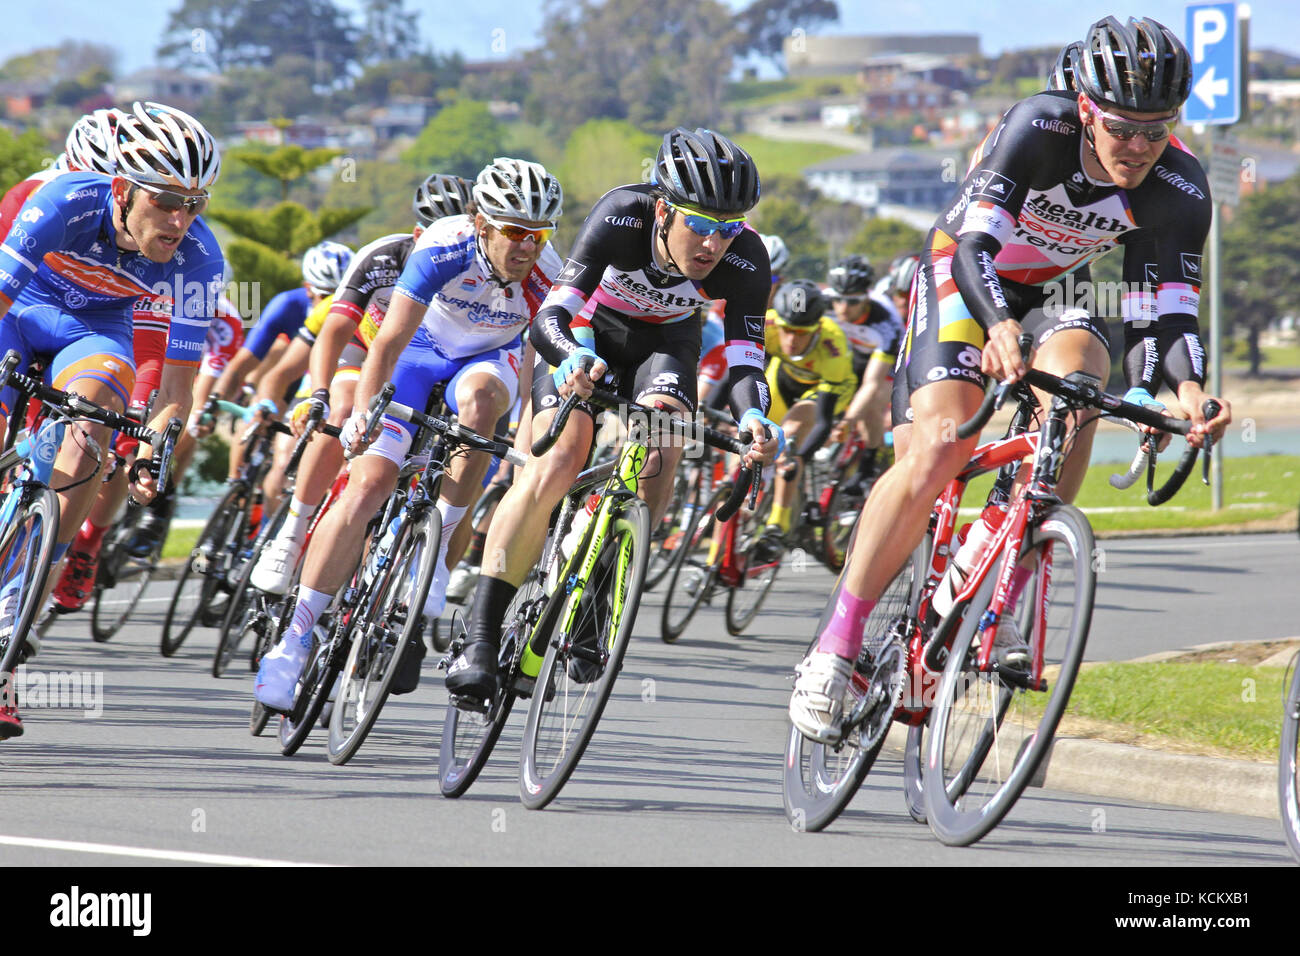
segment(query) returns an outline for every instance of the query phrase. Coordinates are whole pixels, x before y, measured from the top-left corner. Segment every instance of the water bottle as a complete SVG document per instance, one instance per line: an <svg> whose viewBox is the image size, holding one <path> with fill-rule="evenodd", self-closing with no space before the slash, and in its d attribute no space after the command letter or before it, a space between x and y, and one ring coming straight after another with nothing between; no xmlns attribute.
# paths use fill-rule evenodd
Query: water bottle
<svg viewBox="0 0 1300 956"><path fill-rule="evenodd" d="M599 506L601 498L599 494L591 494L588 498L584 508L575 514L569 531L562 540L560 550L566 562L580 544L586 529Z"/></svg>
<svg viewBox="0 0 1300 956"><path fill-rule="evenodd" d="M985 545L996 533L1006 515L1006 508L994 503L985 508L979 520L962 528L958 534L959 546L944 577L936 589L931 606L940 619L946 616L953 607L955 595L962 587L970 571L977 561Z"/></svg>

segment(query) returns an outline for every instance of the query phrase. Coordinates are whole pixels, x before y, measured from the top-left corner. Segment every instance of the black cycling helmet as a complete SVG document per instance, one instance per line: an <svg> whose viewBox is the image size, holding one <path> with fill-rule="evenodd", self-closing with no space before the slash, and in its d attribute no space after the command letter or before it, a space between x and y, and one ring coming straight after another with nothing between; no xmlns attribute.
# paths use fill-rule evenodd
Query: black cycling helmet
<svg viewBox="0 0 1300 956"><path fill-rule="evenodd" d="M665 134L656 159L653 180L670 203L694 207L702 211L738 216L748 212L759 200L760 184L756 165L749 154L727 138L707 129L697 128L694 132L678 127Z"/></svg>
<svg viewBox="0 0 1300 956"><path fill-rule="evenodd" d="M1125 25L1113 17L1106 17L1090 27L1075 69L1075 86L1096 102L1138 112L1169 113L1180 108L1189 95L1192 74L1189 54L1183 44L1168 28L1151 18L1129 19Z"/></svg>
<svg viewBox="0 0 1300 956"><path fill-rule="evenodd" d="M827 280L834 293L839 296L866 294L870 289L874 276L874 268L866 256L854 254L843 258L829 270Z"/></svg>
<svg viewBox="0 0 1300 956"><path fill-rule="evenodd" d="M1074 41L1061 50L1047 80L1047 89L1059 91L1076 91L1075 74L1076 66L1083 50L1083 43L1079 41Z"/></svg>
<svg viewBox="0 0 1300 956"><path fill-rule="evenodd" d="M417 188L412 204L412 209L421 225L426 226L439 218L466 213L466 205L471 199L472 182L461 177L447 174L432 174Z"/></svg>
<svg viewBox="0 0 1300 956"><path fill-rule="evenodd" d="M784 327L809 328L816 327L827 309L827 300L816 283L806 279L795 279L782 284L777 292L772 306L777 314L777 324Z"/></svg>

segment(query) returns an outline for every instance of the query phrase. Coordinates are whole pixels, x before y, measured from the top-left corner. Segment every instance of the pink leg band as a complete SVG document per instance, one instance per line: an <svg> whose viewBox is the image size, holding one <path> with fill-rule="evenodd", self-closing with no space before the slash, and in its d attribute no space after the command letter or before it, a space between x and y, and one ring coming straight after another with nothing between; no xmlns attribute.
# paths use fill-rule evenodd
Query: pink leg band
<svg viewBox="0 0 1300 956"><path fill-rule="evenodd" d="M864 624L877 602L858 598L851 594L846 587L841 589L831 621L819 639L818 650L832 652L850 661L856 660L861 648Z"/></svg>

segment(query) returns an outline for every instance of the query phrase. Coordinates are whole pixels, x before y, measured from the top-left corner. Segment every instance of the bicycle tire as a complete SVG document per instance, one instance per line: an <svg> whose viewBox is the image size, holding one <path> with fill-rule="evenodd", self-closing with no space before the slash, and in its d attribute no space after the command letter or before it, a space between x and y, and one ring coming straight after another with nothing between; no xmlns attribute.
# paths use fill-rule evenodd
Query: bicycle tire
<svg viewBox="0 0 1300 956"><path fill-rule="evenodd" d="M319 627L314 630L313 641L295 698L292 715L281 715L279 735L282 756L292 756L299 750L310 734L325 704L330 687L341 666L333 649L333 640L321 641Z"/></svg>
<svg viewBox="0 0 1300 956"><path fill-rule="evenodd" d="M842 570L848 551L848 545L859 517L863 509L869 490L849 494L845 489L843 477L836 484L828 503L821 531L822 554L821 559L827 568L835 572ZM857 468L857 458L853 457L851 468ZM845 475L851 473L846 470Z"/></svg>
<svg viewBox="0 0 1300 956"><path fill-rule="evenodd" d="M91 629L93 641L106 642L116 635L135 610L155 571L166 535L161 536L157 546L144 558L136 557L126 552L126 546L136 529L144 508L133 508L132 520L117 525L105 545L100 561L91 614Z"/></svg>
<svg viewBox="0 0 1300 956"><path fill-rule="evenodd" d="M664 643L675 643L690 623L709 590L715 572L708 562L697 557L696 552L701 543L706 543L714 532L716 510L729 498L732 488L731 484L724 484L714 494L706 507L696 510L682 536L678 551L673 560L661 615L661 638Z"/></svg>
<svg viewBox="0 0 1300 956"><path fill-rule="evenodd" d="M683 528L681 514L688 504L696 503L698 497L680 469L674 479L672 497L663 518L652 533L649 565L647 569L645 590L651 591L671 572L676 549L667 549L667 543Z"/></svg>
<svg viewBox="0 0 1300 956"><path fill-rule="evenodd" d="M240 503L247 498L241 487L235 486L229 488L201 533L178 579L164 619L159 650L164 657L173 657L196 626L200 626L219 587L222 562L218 552L228 544L232 526L238 525L237 515L246 505ZM206 565L203 570L196 569L195 564L201 556Z"/></svg>
<svg viewBox="0 0 1300 956"><path fill-rule="evenodd" d="M538 574L533 570L516 593L506 611L498 664L501 677L497 692L485 715L448 704L443 722L439 751L439 787L443 796L454 799L464 794L474 782L489 758L511 713L517 694L512 685L520 642L526 634L527 622L522 616L524 608L539 597L542 591Z"/></svg>
<svg viewBox="0 0 1300 956"><path fill-rule="evenodd" d="M423 640L423 606L436 570L442 531L442 518L436 507L429 507L419 519L403 521L393 548L393 558L358 626L353 618L353 634L328 728L328 758L333 765L343 765L356 753L372 729L389 696L392 683L413 640Z"/></svg>
<svg viewBox="0 0 1300 956"><path fill-rule="evenodd" d="M903 790L905 803L910 816L916 823L927 824L923 787L924 742L924 724L917 724L908 727L903 756Z"/></svg>
<svg viewBox="0 0 1300 956"><path fill-rule="evenodd" d="M559 793L582 757L610 697L629 642L642 595L649 558L649 508L636 498L624 501L609 523L608 533L582 596L575 618L576 632L593 627L599 649L600 634L605 634L604 661L596 665L576 654L554 633L536 635L546 641L547 648L534 691L525 728L520 769L520 799L528 809L542 809ZM622 608L609 607L621 575ZM585 668L598 668L593 679L583 680ZM553 627L561 627L565 612L554 616ZM571 674L571 664L579 676Z"/></svg>
<svg viewBox="0 0 1300 956"><path fill-rule="evenodd" d="M786 746L783 797L787 818L793 828L801 832L818 832L833 822L852 800L869 772L885 740L893 715L892 707L883 729L877 728L874 741L863 747L860 734L856 732L836 746L809 740L792 724ZM924 556L919 548L885 589L864 625L866 639L856 668L846 688L844 705L846 715L866 694L871 683L862 669L871 668L869 652L873 636L886 637L900 620L910 620L914 615L917 599L924 576ZM815 637L807 650L814 649L819 639ZM905 644L898 651L906 654Z"/></svg>
<svg viewBox="0 0 1300 956"><path fill-rule="evenodd" d="M973 671L977 627L995 588L997 574L990 572L976 593L949 652L931 719L924 773L929 784L924 788L927 821L935 835L946 845L969 845L989 833L1005 816L1030 781L1051 746L1054 732L1065 710L1086 645L1095 594L1092 529L1079 509L1064 504L1051 509L1029 532L1024 556L1037 555L1036 566L1015 607L1007 609L1023 632L1036 617L1034 604L1040 591L1049 589L1042 643L1046 691L1021 690L998 671ZM1050 553L1050 566L1043 560Z"/></svg>
<svg viewBox="0 0 1300 956"><path fill-rule="evenodd" d="M214 654L211 672L214 677L220 678L233 660L242 641L249 611L255 608L256 594L262 593L250 583L258 560L267 547L275 538L287 519L291 504L290 495L286 495L269 520L264 522L254 542L249 558L240 565L239 573L228 600ZM292 591L293 585L292 581L286 591Z"/></svg>
<svg viewBox="0 0 1300 956"><path fill-rule="evenodd" d="M742 533L737 529L736 548L744 552L741 562L743 577L741 585L729 588L727 597L725 619L728 632L734 636L740 636L754 620L764 603L779 572L784 551L777 555L777 559L758 568L753 568L755 551L762 543L762 524L752 519L751 532L746 543L742 545ZM732 520L741 520L741 515L737 514Z"/></svg>
<svg viewBox="0 0 1300 956"><path fill-rule="evenodd" d="M1288 692L1284 700L1283 719L1280 737L1278 792L1283 830L1289 849L1295 858L1300 862L1300 759L1300 663L1300 654L1291 661L1291 678Z"/></svg>
<svg viewBox="0 0 1300 956"><path fill-rule="evenodd" d="M48 488L41 488L37 491L25 491L28 500L16 514L16 519L0 532L0 589L22 576L18 588L21 596L13 624L0 653L0 682L16 669L24 642L23 638L34 624L40 608L39 601L47 583L59 526L59 502L56 494Z"/></svg>

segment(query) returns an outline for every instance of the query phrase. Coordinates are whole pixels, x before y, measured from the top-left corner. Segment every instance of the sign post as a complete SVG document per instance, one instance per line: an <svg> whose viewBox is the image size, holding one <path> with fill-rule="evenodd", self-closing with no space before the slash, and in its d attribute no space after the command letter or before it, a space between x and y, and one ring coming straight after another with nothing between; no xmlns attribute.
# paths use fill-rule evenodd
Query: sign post
<svg viewBox="0 0 1300 956"><path fill-rule="evenodd" d="M1235 206L1240 168L1238 163L1230 189L1225 188L1222 196L1214 181L1225 187L1225 161L1236 152L1221 127L1234 124L1241 119L1246 87L1244 37L1249 8L1232 1L1188 4L1186 26L1193 71L1191 93L1184 107L1183 120L1189 124L1202 124L1210 126L1212 194L1215 204L1208 240L1208 272L1210 284L1210 354L1211 372L1210 393L1222 396L1222 361L1220 235L1220 212L1225 201ZM1212 503L1215 511L1223 508L1223 457L1221 448L1216 448L1212 467Z"/></svg>

